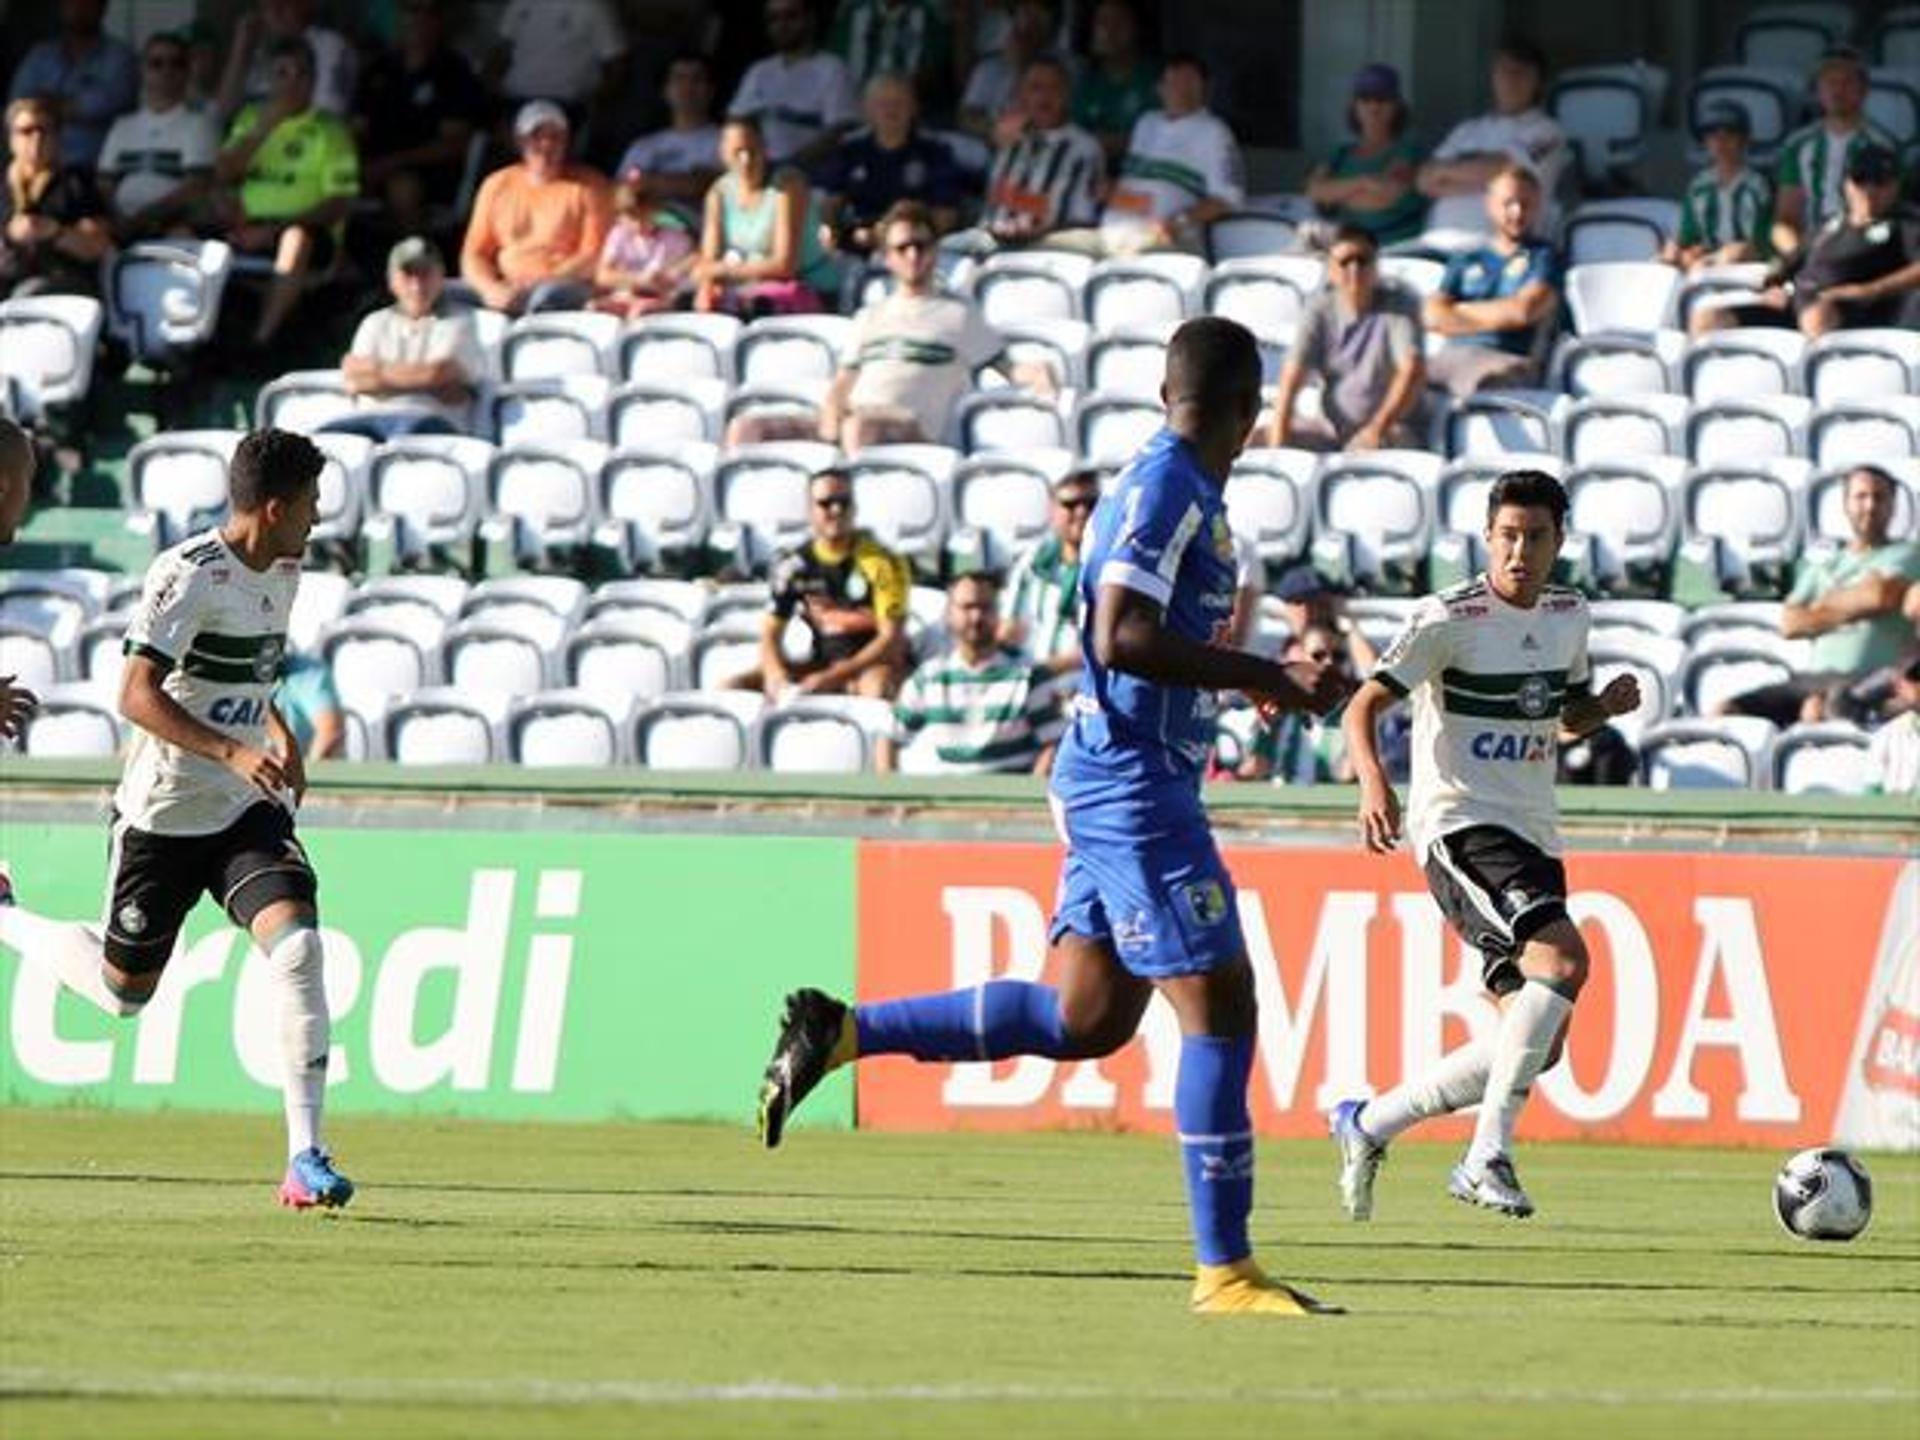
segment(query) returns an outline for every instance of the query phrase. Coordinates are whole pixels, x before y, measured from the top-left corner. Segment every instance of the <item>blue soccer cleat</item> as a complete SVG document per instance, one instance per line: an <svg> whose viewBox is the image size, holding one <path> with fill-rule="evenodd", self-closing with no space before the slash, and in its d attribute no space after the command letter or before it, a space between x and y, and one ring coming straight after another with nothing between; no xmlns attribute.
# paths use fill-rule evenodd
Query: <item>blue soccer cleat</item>
<svg viewBox="0 0 1920 1440"><path fill-rule="evenodd" d="M291 1158L278 1193L280 1204L290 1208L342 1208L351 1200L355 1189L353 1183L334 1168L332 1157L316 1147L310 1147Z"/></svg>
<svg viewBox="0 0 1920 1440"><path fill-rule="evenodd" d="M1373 1187L1379 1168L1386 1158L1386 1149L1365 1133L1358 1120L1366 1102L1357 1099L1339 1102L1328 1116L1329 1131L1340 1153L1341 1171L1338 1181L1344 1209L1352 1221L1367 1221L1371 1217L1373 1205Z"/></svg>

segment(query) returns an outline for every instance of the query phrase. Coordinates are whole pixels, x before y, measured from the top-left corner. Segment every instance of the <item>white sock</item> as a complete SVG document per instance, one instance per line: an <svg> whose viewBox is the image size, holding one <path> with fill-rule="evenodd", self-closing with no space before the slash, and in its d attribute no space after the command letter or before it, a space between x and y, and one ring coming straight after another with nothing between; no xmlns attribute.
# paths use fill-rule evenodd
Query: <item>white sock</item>
<svg viewBox="0 0 1920 1440"><path fill-rule="evenodd" d="M283 1061L283 1095L290 1156L321 1145L320 1129L330 1042L330 1022L324 985L323 948L317 931L303 926L283 934L268 953L267 960L281 992L280 1033Z"/></svg>
<svg viewBox="0 0 1920 1440"><path fill-rule="evenodd" d="M1494 1155L1510 1155L1514 1125L1574 1001L1539 981L1528 980L1508 1001L1493 1043L1485 1091L1474 1136L1466 1157L1467 1168L1475 1173Z"/></svg>
<svg viewBox="0 0 1920 1440"><path fill-rule="evenodd" d="M1491 1055L1490 1043L1475 1039L1444 1056L1426 1072L1367 1102L1358 1117L1362 1132L1383 1146L1423 1119L1455 1112L1479 1102L1485 1090Z"/></svg>
<svg viewBox="0 0 1920 1440"><path fill-rule="evenodd" d="M105 958L101 934L94 928L77 922L55 921L31 913L14 904L0 905L0 939L17 951L25 962L52 975L67 989L115 1018L136 1015L146 1001L123 999L108 988L103 971Z"/></svg>

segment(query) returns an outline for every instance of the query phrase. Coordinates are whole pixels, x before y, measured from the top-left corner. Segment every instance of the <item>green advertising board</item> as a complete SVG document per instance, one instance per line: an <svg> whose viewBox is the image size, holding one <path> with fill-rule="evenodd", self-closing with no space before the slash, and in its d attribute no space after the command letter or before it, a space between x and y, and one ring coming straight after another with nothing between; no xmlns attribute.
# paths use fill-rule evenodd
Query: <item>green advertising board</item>
<svg viewBox="0 0 1920 1440"><path fill-rule="evenodd" d="M534 1119L707 1118L748 1122L785 991L802 982L850 994L855 966L852 839L354 827L311 825L301 835L318 871L334 1039L328 1104L336 1111L433 1112ZM102 1103L122 1108L278 1109L276 998L252 943L205 900L190 920L155 998L137 1019L113 1020L63 992L0 946L0 1001L8 1021L0 1045L0 1103ZM27 821L7 819L4 848L26 907L48 917L91 921L100 914L105 858L102 826ZM807 1107L806 1120L844 1126L852 1122L851 1082L836 1076Z"/></svg>

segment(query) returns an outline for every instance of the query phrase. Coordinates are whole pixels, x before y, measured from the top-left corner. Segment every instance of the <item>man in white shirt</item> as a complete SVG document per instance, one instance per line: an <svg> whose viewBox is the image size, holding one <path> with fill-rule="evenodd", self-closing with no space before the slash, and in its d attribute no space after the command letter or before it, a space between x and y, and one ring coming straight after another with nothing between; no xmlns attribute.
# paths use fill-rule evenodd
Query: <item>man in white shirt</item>
<svg viewBox="0 0 1920 1440"><path fill-rule="evenodd" d="M824 157L858 120L858 106L850 74L841 57L818 47L818 19L811 0L769 0L764 13L768 38L774 53L749 67L728 108L728 116L757 118L772 162L805 168Z"/></svg>
<svg viewBox="0 0 1920 1440"><path fill-rule="evenodd" d="M1556 191L1573 153L1566 134L1545 110L1546 65L1543 53L1529 41L1513 36L1495 51L1491 72L1494 110L1458 124L1442 141L1418 172L1417 188L1434 202L1427 219L1428 235L1443 241L1450 235L1462 244L1475 242L1492 228L1483 203L1488 184L1501 167L1519 162L1537 175L1546 208L1542 229L1550 233L1557 225Z"/></svg>
<svg viewBox="0 0 1920 1440"><path fill-rule="evenodd" d="M356 52L340 32L312 23L314 0L261 0L236 23L216 104L221 115L230 118L246 103L266 100L272 81L272 46L284 38L303 38L314 55L314 108L344 119L350 115L357 76Z"/></svg>
<svg viewBox="0 0 1920 1440"><path fill-rule="evenodd" d="M1895 675L1894 698L1903 708L1899 714L1879 727L1872 735L1869 745L1869 787L1872 792L1893 795L1920 795L1920 658L1913 658Z"/></svg>
<svg viewBox="0 0 1920 1440"><path fill-rule="evenodd" d="M664 85L664 99L671 115L670 125L635 139L625 151L614 173L617 181L641 180L649 196L696 207L720 172L719 154L720 132L712 117L714 88L708 60L696 52L683 52L670 60Z"/></svg>
<svg viewBox="0 0 1920 1440"><path fill-rule="evenodd" d="M106 135L98 166L100 186L110 205L116 236L122 243L157 234L188 221L195 205L208 190L220 139L210 118L186 107L188 50L180 36L165 31L151 35L142 50L142 108L116 120Z"/></svg>
<svg viewBox="0 0 1920 1440"><path fill-rule="evenodd" d="M616 88L630 46L618 15L608 0L510 0L499 22L500 45L488 58L487 75L498 78L500 90L509 101L516 103L540 99L556 102L566 109L574 132L584 132L599 101Z"/></svg>
<svg viewBox="0 0 1920 1440"><path fill-rule="evenodd" d="M1144 114L1134 125L1128 149L1102 219L1102 242L1107 253L1124 255L1148 250L1177 249L1196 254L1204 253L1207 224L1241 206L1245 195L1242 160L1231 128L1206 108L1208 75L1204 61L1191 52L1168 57L1158 86L1163 108Z"/></svg>
<svg viewBox="0 0 1920 1440"><path fill-rule="evenodd" d="M356 397L357 414L328 423L325 429L366 435L380 441L411 433L460 433L466 428L474 389L486 372L486 361L469 311L440 304L445 283L444 261L431 242L416 236L397 243L388 254L387 279L395 304L368 315L359 326L340 370L347 389Z"/></svg>

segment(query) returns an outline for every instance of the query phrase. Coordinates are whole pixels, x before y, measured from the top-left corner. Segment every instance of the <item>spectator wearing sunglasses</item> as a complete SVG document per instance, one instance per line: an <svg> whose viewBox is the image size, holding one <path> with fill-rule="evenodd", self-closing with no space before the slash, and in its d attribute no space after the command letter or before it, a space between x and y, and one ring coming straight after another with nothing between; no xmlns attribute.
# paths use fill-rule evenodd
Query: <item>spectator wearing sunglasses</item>
<svg viewBox="0 0 1920 1440"><path fill-rule="evenodd" d="M5 110L9 156L5 186L0 189L0 299L47 294L95 294L100 260L112 246L91 170L60 162L60 130L56 102L42 96L10 101Z"/></svg>
<svg viewBox="0 0 1920 1440"><path fill-rule="evenodd" d="M210 117L187 105L189 49L183 37L163 31L148 38L141 55L142 83L140 108L115 121L100 152L97 181L108 202L116 234L123 243L180 229L191 230L200 218L211 184L220 137Z"/></svg>
<svg viewBox="0 0 1920 1440"><path fill-rule="evenodd" d="M1340 725L1308 712L1288 712L1260 722L1235 775L1244 780L1270 780L1277 785L1315 784L1351 781L1352 774ZM1301 662L1347 669L1347 653L1338 634L1329 626L1315 624L1287 643L1282 659L1284 663Z"/></svg>
<svg viewBox="0 0 1920 1440"><path fill-rule="evenodd" d="M1083 469L1058 480L1053 487L1049 533L1016 558L1007 579L1007 601L999 636L1001 643L1017 647L1057 676L1076 673L1081 662L1079 586L1082 549L1088 522L1099 497L1098 475Z"/></svg>

